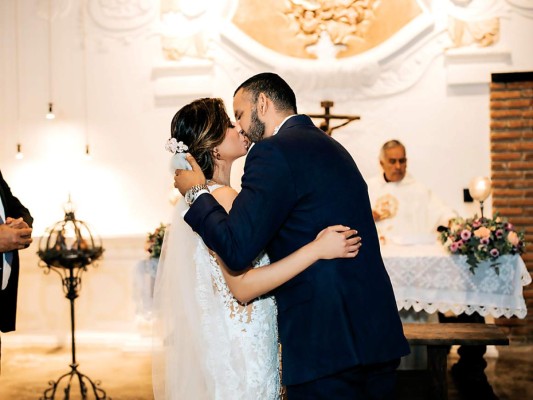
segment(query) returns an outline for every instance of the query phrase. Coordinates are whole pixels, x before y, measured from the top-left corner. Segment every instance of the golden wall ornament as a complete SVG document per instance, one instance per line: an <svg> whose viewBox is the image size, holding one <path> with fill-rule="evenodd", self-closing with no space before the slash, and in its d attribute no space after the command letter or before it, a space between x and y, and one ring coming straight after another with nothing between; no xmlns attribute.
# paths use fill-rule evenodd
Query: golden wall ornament
<svg viewBox="0 0 533 400"><path fill-rule="evenodd" d="M365 41L368 29L375 17L375 10L381 5L381 0L340 0L320 1L298 0L289 0L285 14L291 22L291 29L307 43L311 45L317 43L322 32L326 31L334 45L346 45L351 39Z"/></svg>
<svg viewBox="0 0 533 400"><path fill-rule="evenodd" d="M396 34L423 12L422 8L417 0L276 0L265 2L261 0L241 0L233 17L232 23L250 37L264 46L276 52L287 56L306 59L323 58L314 46L328 47L320 40L328 42L335 51L323 51L328 55L332 53L334 58L345 58L363 53L383 43Z"/></svg>

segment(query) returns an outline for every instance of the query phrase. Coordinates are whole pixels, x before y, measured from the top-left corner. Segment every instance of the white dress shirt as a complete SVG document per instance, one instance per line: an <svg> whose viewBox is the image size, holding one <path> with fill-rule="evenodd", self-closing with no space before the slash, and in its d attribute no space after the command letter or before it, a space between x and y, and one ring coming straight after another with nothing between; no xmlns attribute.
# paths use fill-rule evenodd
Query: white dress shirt
<svg viewBox="0 0 533 400"><path fill-rule="evenodd" d="M3 290L7 287L7 285L11 272L11 266L7 263L6 258L6 253L2 253L2 260L3 266L1 280L1 285L0 289ZM6 216L4 206L1 200L0 201L0 213L1 223L5 223Z"/></svg>

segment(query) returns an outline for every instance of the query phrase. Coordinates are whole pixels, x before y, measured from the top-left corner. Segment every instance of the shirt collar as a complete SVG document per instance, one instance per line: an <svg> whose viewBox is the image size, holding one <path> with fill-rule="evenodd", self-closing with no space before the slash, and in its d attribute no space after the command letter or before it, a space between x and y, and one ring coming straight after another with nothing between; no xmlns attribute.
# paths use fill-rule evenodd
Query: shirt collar
<svg viewBox="0 0 533 400"><path fill-rule="evenodd" d="M285 123L286 121L297 114L293 114L288 116L275 128L272 136L276 135L281 128Z"/></svg>

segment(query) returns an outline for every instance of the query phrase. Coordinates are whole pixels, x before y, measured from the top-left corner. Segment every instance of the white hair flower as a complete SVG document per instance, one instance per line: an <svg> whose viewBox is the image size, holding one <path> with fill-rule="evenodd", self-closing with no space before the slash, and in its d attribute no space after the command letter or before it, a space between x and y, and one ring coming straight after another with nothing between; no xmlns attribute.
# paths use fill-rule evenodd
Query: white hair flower
<svg viewBox="0 0 533 400"><path fill-rule="evenodd" d="M178 142L175 138L170 138L165 145L165 149L170 152L174 154L179 153L184 153L188 150L188 146L186 145L181 141Z"/></svg>

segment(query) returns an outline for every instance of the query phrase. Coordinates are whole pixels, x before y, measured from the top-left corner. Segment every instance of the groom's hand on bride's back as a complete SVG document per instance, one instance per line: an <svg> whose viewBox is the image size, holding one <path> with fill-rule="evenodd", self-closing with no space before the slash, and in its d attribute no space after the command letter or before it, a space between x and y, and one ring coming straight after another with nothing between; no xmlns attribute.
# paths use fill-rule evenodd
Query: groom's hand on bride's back
<svg viewBox="0 0 533 400"><path fill-rule="evenodd" d="M192 167L192 170L185 170L179 169L175 170L174 183L174 187L178 189L182 195L186 195L184 194L195 185L201 185L206 183L206 179L203 172L198 164L192 155L187 154L186 159Z"/></svg>

